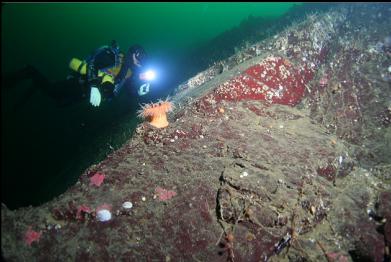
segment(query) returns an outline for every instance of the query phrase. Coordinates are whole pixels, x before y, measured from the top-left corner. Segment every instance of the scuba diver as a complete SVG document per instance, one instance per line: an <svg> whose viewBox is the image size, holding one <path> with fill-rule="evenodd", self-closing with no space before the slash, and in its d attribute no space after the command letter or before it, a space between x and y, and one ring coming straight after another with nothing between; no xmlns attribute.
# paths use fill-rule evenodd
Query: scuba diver
<svg viewBox="0 0 391 262"><path fill-rule="evenodd" d="M61 107L74 104L88 98L91 105L96 107L100 105L102 101L109 100L117 96L124 86L126 86L127 91L133 93L135 84L138 88L138 95L141 96L148 94L150 85L149 81L154 78L154 73L151 71L144 72L147 58L145 50L140 45L133 45L128 49L126 54L121 52L116 42L112 41L111 45L101 47L97 49L88 57L83 61L73 57L68 65L73 73L64 80L56 82L51 82L36 69L32 66L28 66L10 76L4 78L3 86L7 88L11 88L18 82L25 79L32 79L32 86L24 97L21 102L24 103L37 89L41 89L45 93L56 101L57 105Z"/></svg>

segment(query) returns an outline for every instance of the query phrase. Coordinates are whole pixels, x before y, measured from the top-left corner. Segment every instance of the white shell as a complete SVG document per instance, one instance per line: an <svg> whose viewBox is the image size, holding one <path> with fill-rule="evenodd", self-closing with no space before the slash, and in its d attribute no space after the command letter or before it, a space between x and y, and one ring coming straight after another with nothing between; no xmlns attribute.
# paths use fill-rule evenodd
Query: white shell
<svg viewBox="0 0 391 262"><path fill-rule="evenodd" d="M122 205L123 208L127 209L131 209L133 206L134 205L130 202L128 200L126 203L125 201Z"/></svg>
<svg viewBox="0 0 391 262"><path fill-rule="evenodd" d="M97 216L96 217L98 221L103 222L108 221L110 220L112 216L110 211L106 209L102 209L97 212Z"/></svg>

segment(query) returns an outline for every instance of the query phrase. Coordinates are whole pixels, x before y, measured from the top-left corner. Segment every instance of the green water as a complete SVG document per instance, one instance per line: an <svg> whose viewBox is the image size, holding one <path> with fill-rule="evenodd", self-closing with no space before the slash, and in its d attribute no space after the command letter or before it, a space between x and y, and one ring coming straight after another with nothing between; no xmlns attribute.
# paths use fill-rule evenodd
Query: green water
<svg viewBox="0 0 391 262"><path fill-rule="evenodd" d="M97 47L107 44L112 40L117 40L122 50L126 50L128 46L137 43L145 47L159 74L156 82L152 86L151 93L143 100L122 96L109 104L104 104L97 108L92 108L87 101L71 107L60 109L38 90L23 107L15 109L14 105L30 85L30 81L23 81L15 89L9 90L2 87L2 140L1 175L2 201L10 208L41 204L60 194L76 181L78 177L88 166L101 160L114 148L118 148L132 133L137 123L135 112L140 102L150 102L167 95L190 74L196 73L180 63L188 53L220 34L237 26L250 16L261 16L267 18L275 18L282 15L295 4L289 3L201 3L6 3L2 5L1 51L2 57L2 75L16 70L27 64L33 65L49 79L53 81L64 79L68 74L68 62L73 57L84 58Z"/></svg>

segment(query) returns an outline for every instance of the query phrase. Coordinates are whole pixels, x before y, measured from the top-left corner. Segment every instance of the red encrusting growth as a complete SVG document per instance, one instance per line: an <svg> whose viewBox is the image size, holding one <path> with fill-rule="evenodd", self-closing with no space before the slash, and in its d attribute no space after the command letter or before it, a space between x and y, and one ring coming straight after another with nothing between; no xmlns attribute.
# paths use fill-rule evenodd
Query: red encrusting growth
<svg viewBox="0 0 391 262"><path fill-rule="evenodd" d="M299 68L295 66L286 59L281 57L268 57L260 63L250 67L241 74L218 86L213 95L212 95L216 102L223 100L237 101L244 100L264 100L272 104L279 104L295 106L300 102L304 95L305 85L312 79L314 72L305 66Z"/></svg>
<svg viewBox="0 0 391 262"><path fill-rule="evenodd" d="M35 231L31 229L31 225L25 233L24 238L25 243L29 246L34 242L38 242L40 240L42 233L40 232Z"/></svg>

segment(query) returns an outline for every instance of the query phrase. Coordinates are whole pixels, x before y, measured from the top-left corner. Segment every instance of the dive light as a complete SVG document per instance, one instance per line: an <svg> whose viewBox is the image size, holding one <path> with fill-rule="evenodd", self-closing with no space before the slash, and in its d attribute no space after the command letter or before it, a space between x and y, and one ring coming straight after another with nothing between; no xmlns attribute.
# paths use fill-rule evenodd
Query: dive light
<svg viewBox="0 0 391 262"><path fill-rule="evenodd" d="M155 71L151 70L147 70L147 71L141 74L140 75L140 79L142 80L151 81L155 79L156 78L156 74Z"/></svg>

